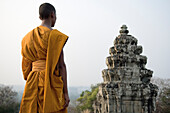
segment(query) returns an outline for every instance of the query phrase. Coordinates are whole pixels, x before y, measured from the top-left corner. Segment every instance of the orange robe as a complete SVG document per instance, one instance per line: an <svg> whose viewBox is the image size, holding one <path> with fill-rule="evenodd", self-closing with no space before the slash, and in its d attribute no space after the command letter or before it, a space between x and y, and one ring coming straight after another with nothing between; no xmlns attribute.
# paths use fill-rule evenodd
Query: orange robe
<svg viewBox="0 0 170 113"><path fill-rule="evenodd" d="M68 38L69 37L62 33L57 30L50 30L49 28L42 26L40 26L34 29L25 36L22 41L22 52L21 52L23 57L22 62L22 69L24 78L26 81L26 83L20 106L20 113L67 113L67 109L63 109L63 105L65 104L65 101L63 93L63 84L62 77L63 76L59 75L59 70L55 69L59 59L60 54ZM45 67L47 67L43 70L38 71L32 70L32 63L39 60L46 60ZM58 72L55 75L54 72Z"/></svg>

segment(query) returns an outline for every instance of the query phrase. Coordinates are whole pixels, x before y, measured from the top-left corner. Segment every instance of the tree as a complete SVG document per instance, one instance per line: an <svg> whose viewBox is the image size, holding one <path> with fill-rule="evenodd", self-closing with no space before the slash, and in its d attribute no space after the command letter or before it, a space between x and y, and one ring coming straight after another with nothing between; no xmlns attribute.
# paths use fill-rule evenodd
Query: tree
<svg viewBox="0 0 170 113"><path fill-rule="evenodd" d="M162 79L157 77L153 77L155 78L152 78L151 82L155 84L159 87L159 90L156 103L156 112L154 113L170 113L170 79Z"/></svg>
<svg viewBox="0 0 170 113"><path fill-rule="evenodd" d="M96 100L96 96L98 92L98 85L92 85L91 87L91 91L87 90L83 91L80 95L80 96L77 100L79 103L77 106L78 111L86 111L84 110L88 111L87 110L92 112L93 110L93 109L92 105L95 100Z"/></svg>
<svg viewBox="0 0 170 113"><path fill-rule="evenodd" d="M170 88L163 88L158 96L158 98L156 104L156 113L170 113Z"/></svg>
<svg viewBox="0 0 170 113"><path fill-rule="evenodd" d="M1 85L0 88L0 113L18 113L19 109L19 102L17 100L17 92L13 91L12 88L12 87Z"/></svg>

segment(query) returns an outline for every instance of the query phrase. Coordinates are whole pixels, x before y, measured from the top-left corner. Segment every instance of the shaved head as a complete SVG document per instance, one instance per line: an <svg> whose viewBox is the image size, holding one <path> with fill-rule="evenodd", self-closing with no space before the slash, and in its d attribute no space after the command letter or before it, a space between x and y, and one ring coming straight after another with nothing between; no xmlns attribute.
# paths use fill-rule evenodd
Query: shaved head
<svg viewBox="0 0 170 113"><path fill-rule="evenodd" d="M56 13L56 11L53 5L52 5L48 3L44 3L40 5L39 10L39 15L41 20L49 18L49 17L52 12Z"/></svg>

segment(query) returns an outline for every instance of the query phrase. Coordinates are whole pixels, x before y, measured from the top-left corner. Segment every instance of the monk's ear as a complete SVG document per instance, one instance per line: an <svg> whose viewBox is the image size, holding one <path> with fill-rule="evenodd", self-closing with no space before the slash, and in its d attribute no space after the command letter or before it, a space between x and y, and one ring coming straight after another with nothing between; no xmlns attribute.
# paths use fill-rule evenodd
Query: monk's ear
<svg viewBox="0 0 170 113"><path fill-rule="evenodd" d="M53 12L51 12L51 18L55 18L55 13Z"/></svg>
<svg viewBox="0 0 170 113"><path fill-rule="evenodd" d="M39 19L42 20L41 16L39 16Z"/></svg>

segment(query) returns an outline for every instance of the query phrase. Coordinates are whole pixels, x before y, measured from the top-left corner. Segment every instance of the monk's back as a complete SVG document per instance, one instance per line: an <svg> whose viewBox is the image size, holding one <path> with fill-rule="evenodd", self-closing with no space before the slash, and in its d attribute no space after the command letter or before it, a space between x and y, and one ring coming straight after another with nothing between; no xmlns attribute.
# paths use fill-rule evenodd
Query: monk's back
<svg viewBox="0 0 170 113"><path fill-rule="evenodd" d="M28 59L32 61L41 60L45 60L46 58L47 53L48 41L49 35L51 31L49 28L42 26L40 26L34 29L25 36L22 41L22 54L27 57L28 57Z"/></svg>
<svg viewBox="0 0 170 113"><path fill-rule="evenodd" d="M26 81L26 83L23 94L20 106L20 113L67 113L67 107L69 103L69 99L67 87L67 80L66 67L64 62L63 53L63 48L68 38L69 37L56 29L51 30L53 26L54 27L56 19L56 12L54 6L48 3L45 3L40 5L39 10L39 17L42 21L41 26L38 27L29 32L23 39L22 42L22 68L23 76ZM58 68L59 66L60 64L60 68Z"/></svg>
<svg viewBox="0 0 170 113"><path fill-rule="evenodd" d="M67 108L63 109L65 102L63 91L63 81L58 69L57 68L54 74L54 70L58 60L63 47L68 38L69 37L56 30L50 30L49 28L42 26L40 26L34 29L25 36L22 41L22 53L23 57L22 64L22 69L24 77L25 81L26 79L26 84L21 102L20 113L52 113L50 112L59 113L67 113Z"/></svg>

